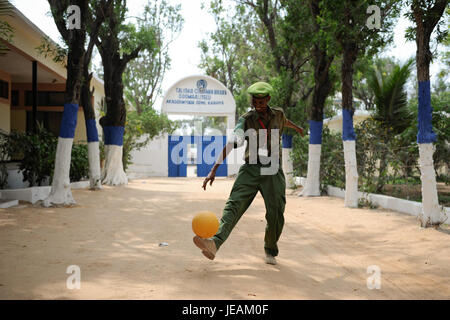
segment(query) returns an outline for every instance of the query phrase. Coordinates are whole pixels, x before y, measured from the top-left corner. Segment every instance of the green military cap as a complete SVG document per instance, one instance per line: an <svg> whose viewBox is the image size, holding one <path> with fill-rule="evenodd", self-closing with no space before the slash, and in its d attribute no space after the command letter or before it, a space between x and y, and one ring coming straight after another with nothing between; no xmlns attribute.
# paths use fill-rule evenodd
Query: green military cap
<svg viewBox="0 0 450 320"><path fill-rule="evenodd" d="M265 82L256 82L248 88L247 92L251 95L257 98L263 98L269 95L273 92L273 87L269 84Z"/></svg>

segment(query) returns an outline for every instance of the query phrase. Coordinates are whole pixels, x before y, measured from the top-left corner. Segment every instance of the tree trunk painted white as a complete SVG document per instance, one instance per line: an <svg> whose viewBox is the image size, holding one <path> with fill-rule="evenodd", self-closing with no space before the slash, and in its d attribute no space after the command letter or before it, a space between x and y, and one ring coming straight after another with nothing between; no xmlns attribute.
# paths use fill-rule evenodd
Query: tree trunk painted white
<svg viewBox="0 0 450 320"><path fill-rule="evenodd" d="M90 184L90 189L93 190L102 189L101 181L100 158L99 147L99 143L98 141L96 142L89 142L88 145L89 172Z"/></svg>
<svg viewBox="0 0 450 320"><path fill-rule="evenodd" d="M304 187L299 196L321 196L320 189L320 172L321 150L321 144L309 144L308 159L307 176L306 183Z"/></svg>
<svg viewBox="0 0 450 320"><path fill-rule="evenodd" d="M95 190L102 189L101 180L100 157L99 145L98 132L95 118L92 117L96 115L92 109L92 114L89 113L89 109L85 109L85 117L87 117L86 124L86 132L88 144L89 175L90 183L90 189Z"/></svg>
<svg viewBox="0 0 450 320"><path fill-rule="evenodd" d="M435 147L433 143L436 139L437 135L433 132L432 123L432 110L431 101L430 80L419 81L418 94L418 129L417 140L419 147L419 162L421 174L422 192L422 212L418 217L421 222L422 227L438 226L447 219L443 209L439 207L435 173L433 159L433 154L435 151ZM424 77L429 80L429 75Z"/></svg>
<svg viewBox="0 0 450 320"><path fill-rule="evenodd" d="M294 179L293 174L293 163L290 154L292 150L292 148L282 148L282 168L284 172L286 181L286 184L287 188L291 188L295 187Z"/></svg>
<svg viewBox="0 0 450 320"><path fill-rule="evenodd" d="M50 194L43 202L43 206L48 207L55 205L71 205L76 203L71 193L70 178L70 172L71 154L73 142L73 138L63 138L59 137L57 146L55 162L55 166L52 185Z"/></svg>
<svg viewBox="0 0 450 320"><path fill-rule="evenodd" d="M105 145L105 165L103 169L102 179L102 183L107 185L111 185L113 186L126 184L128 183L128 179L125 172L124 172L122 160L123 146L113 145Z"/></svg>
<svg viewBox="0 0 450 320"><path fill-rule="evenodd" d="M438 201L436 180L433 159L435 148L434 144L430 143L419 143L419 162L421 174L422 200L422 212L418 217L421 222L421 227L437 226L444 222L446 219L444 211L439 205Z"/></svg>
<svg viewBox="0 0 450 320"><path fill-rule="evenodd" d="M354 208L358 207L358 177L356 155L356 145L355 140L344 140L343 143L344 150L345 170L346 179L345 184L345 206L348 207Z"/></svg>
<svg viewBox="0 0 450 320"><path fill-rule="evenodd" d="M48 197L43 201L43 205L47 207L54 205L67 205L76 204L71 192L70 179L71 153L77 121L79 105L75 103L65 103L63 112L55 159L55 164L52 184L51 191Z"/></svg>

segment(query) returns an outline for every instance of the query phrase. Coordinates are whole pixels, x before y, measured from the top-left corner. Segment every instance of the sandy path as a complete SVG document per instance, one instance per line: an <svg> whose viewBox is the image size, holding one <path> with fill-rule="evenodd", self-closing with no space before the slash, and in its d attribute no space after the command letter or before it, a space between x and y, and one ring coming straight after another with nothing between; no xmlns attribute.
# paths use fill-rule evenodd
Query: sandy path
<svg viewBox="0 0 450 320"><path fill-rule="evenodd" d="M258 195L214 260L208 261L192 243L191 219L197 211L210 210L220 216L233 182L231 179L217 179L212 187L205 192L200 188L202 179L171 178L153 178L144 180L135 180L125 187L106 188L101 191L76 190L72 192L79 205L71 208L45 208L22 205L13 209L0 209L0 299L442 299L450 299L450 230L421 229L414 217L384 210L346 209L342 199L326 197L314 198L299 198L294 195L287 195L286 225L279 243L280 253L277 267L263 263L263 241L265 224L263 199ZM81 290L66 289L66 267L77 264L81 269ZM381 290L369 290L366 285L367 267L375 264L381 268ZM159 247L160 242L167 242L169 246Z"/></svg>

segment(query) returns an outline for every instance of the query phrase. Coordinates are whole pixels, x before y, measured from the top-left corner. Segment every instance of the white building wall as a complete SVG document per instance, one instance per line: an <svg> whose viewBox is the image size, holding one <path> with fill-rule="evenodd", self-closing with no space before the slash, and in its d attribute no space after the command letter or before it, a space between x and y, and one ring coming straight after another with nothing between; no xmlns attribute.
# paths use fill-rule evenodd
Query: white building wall
<svg viewBox="0 0 450 320"><path fill-rule="evenodd" d="M102 102L105 97L104 86L104 82L100 79L95 76L94 76L91 82L91 90L94 89L93 97L94 99L94 105L93 105L95 113L96 123L98 133L99 137L99 141L102 141L103 131L101 126L99 123L102 104Z"/></svg>
<svg viewBox="0 0 450 320"><path fill-rule="evenodd" d="M331 131L337 133L341 133L343 124L342 123L342 113L340 110L337 115L331 118L324 119L323 124L323 125L328 127ZM353 117L353 124L356 125L370 117L371 115L369 111L361 110L356 110Z"/></svg>
<svg viewBox="0 0 450 320"><path fill-rule="evenodd" d="M285 175L286 185L287 188L294 188L295 186L293 172L293 162L291 156L292 148L282 148L282 168Z"/></svg>
<svg viewBox="0 0 450 320"><path fill-rule="evenodd" d="M152 176L163 177L168 177L168 135L166 134L162 136L154 139L148 143L149 144L138 151L132 151L132 164L128 168L126 172L129 178L140 178Z"/></svg>

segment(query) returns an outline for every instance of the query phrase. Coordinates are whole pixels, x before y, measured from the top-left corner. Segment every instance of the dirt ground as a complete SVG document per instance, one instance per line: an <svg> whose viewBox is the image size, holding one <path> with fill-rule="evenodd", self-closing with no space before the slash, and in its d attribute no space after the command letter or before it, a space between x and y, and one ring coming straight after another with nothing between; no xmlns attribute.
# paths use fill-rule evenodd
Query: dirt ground
<svg viewBox="0 0 450 320"><path fill-rule="evenodd" d="M343 199L327 197L300 198L288 191L285 216L286 224L279 243L280 253L277 266L265 265L263 245L265 223L263 199L259 194L218 253L214 261L207 260L192 242L191 218L199 211L210 210L220 216L233 182L232 178L218 178L207 191L201 190L201 178L153 178L132 181L125 187L105 187L102 191L76 190L72 191L78 205L70 208L46 208L22 204L14 208L0 210L0 299L450 299L450 229L421 229L415 217L386 210L353 209L345 208ZM81 288L71 290L66 287L67 267L75 264L81 269ZM381 271L381 288L369 290L367 284L367 267L377 265ZM165 241L168 246L158 246Z"/></svg>

